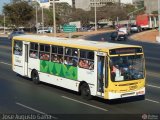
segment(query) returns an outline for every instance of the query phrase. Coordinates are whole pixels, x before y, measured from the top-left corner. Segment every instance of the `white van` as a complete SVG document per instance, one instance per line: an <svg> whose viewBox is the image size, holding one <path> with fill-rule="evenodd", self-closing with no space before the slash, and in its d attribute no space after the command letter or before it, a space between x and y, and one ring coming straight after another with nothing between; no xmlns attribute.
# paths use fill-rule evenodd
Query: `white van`
<svg viewBox="0 0 160 120"><path fill-rule="evenodd" d="M37 29L39 30L36 32L41 33L52 33L53 32L53 28L51 27L46 27L42 28L42 27Z"/></svg>

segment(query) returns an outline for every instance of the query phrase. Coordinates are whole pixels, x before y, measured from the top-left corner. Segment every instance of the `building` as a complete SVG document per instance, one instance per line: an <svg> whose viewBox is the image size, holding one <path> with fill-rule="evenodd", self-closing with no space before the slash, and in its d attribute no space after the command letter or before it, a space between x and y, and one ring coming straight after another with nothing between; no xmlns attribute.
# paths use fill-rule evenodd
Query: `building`
<svg viewBox="0 0 160 120"><path fill-rule="evenodd" d="M133 0L120 0L120 3L123 4L133 4Z"/></svg>
<svg viewBox="0 0 160 120"><path fill-rule="evenodd" d="M37 1L40 5L40 7L49 8L51 5L52 7L53 0L25 0L29 2ZM54 0L56 4L57 3L63 3L63 2L67 3L72 6L72 0Z"/></svg>
<svg viewBox="0 0 160 120"><path fill-rule="evenodd" d="M96 4L96 6L99 7L105 6L107 3L117 3L117 0L72 0L72 3L75 8L79 8L87 11L91 9L93 7L95 7L95 2Z"/></svg>
<svg viewBox="0 0 160 120"><path fill-rule="evenodd" d="M149 13L150 14L154 11L158 11L158 0L144 0L144 5L146 9L146 13Z"/></svg>
<svg viewBox="0 0 160 120"><path fill-rule="evenodd" d="M73 6L76 8L79 8L87 11L90 10L90 0L74 0Z"/></svg>
<svg viewBox="0 0 160 120"><path fill-rule="evenodd" d="M130 4L135 6L136 7L144 6L144 0L120 0L118 1L122 4Z"/></svg>

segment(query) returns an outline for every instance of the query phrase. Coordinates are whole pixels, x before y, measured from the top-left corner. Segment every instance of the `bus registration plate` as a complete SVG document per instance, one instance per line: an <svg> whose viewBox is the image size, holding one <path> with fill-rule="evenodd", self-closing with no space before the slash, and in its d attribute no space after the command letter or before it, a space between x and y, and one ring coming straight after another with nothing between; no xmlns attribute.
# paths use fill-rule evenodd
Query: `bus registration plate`
<svg viewBox="0 0 160 120"><path fill-rule="evenodd" d="M132 93L126 93L121 95L121 98L126 97L132 96L136 93L134 92L130 92Z"/></svg>

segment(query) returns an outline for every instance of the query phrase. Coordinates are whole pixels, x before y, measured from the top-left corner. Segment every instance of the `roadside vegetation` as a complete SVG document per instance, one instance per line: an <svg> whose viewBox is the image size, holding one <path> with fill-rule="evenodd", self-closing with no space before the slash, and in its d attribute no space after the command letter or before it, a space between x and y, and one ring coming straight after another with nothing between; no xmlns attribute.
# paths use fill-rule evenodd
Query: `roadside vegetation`
<svg viewBox="0 0 160 120"><path fill-rule="evenodd" d="M37 9L38 19L38 23L42 24L41 23L42 19L42 10L37 2L28 3L21 0L13 0L13 3L6 4L3 8L3 12L5 15L6 22L6 26L14 28L21 27L21 26L30 28L31 29L35 29L36 25L36 7ZM76 9L71 7L69 4L65 3L56 3L56 22L58 27L59 27L72 21L81 21L81 25L83 26L87 26L91 23L89 22L94 22L94 8L93 8L89 11L85 11L81 9ZM105 6L100 8L97 8L97 21L105 19L106 21L106 19L113 22L117 20L117 16L119 19L120 20L127 20L128 18L127 14L137 9L139 9L132 5L122 5L124 6L117 4L109 3ZM53 24L53 11L52 7L49 9L44 9L44 26L52 26ZM0 26L3 26L3 19L4 15L1 15L0 18ZM140 11L138 12L144 12L144 10Z"/></svg>

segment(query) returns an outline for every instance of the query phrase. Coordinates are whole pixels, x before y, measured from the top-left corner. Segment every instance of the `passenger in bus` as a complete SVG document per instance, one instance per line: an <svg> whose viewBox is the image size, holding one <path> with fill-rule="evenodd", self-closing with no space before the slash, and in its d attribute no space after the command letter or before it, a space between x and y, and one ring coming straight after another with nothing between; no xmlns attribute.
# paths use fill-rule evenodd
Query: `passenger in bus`
<svg viewBox="0 0 160 120"><path fill-rule="evenodd" d="M83 68L88 69L89 69L89 65L88 60L83 60L84 64L83 63Z"/></svg>
<svg viewBox="0 0 160 120"><path fill-rule="evenodd" d="M79 66L82 68L89 69L89 61L87 60L81 59L79 62Z"/></svg>
<svg viewBox="0 0 160 120"><path fill-rule="evenodd" d="M111 78L114 82L116 77L120 77L121 76L121 72L118 65L115 65L114 67L114 64L111 68Z"/></svg>
<svg viewBox="0 0 160 120"><path fill-rule="evenodd" d="M64 62L66 65L73 65L73 64L69 57L67 56Z"/></svg>
<svg viewBox="0 0 160 120"><path fill-rule="evenodd" d="M17 48L17 49L14 50L14 54L17 55L22 55L22 50Z"/></svg>
<svg viewBox="0 0 160 120"><path fill-rule="evenodd" d="M63 63L63 57L62 56L58 56L57 62L58 61L59 63Z"/></svg>
<svg viewBox="0 0 160 120"><path fill-rule="evenodd" d="M143 78L142 73L141 71L140 73L137 69L136 70L134 66L130 65L128 70L129 78L130 79L136 79Z"/></svg>
<svg viewBox="0 0 160 120"><path fill-rule="evenodd" d="M91 61L89 61L89 69L92 70L94 69L94 63Z"/></svg>
<svg viewBox="0 0 160 120"><path fill-rule="evenodd" d="M45 53L41 53L41 55L40 59L43 60L47 60L48 62L49 58L49 55Z"/></svg>
<svg viewBox="0 0 160 120"><path fill-rule="evenodd" d="M72 59L73 63L73 67L74 65L76 68L78 61L78 57L76 56L75 55Z"/></svg>
<svg viewBox="0 0 160 120"><path fill-rule="evenodd" d="M33 58L38 58L38 56L36 52L35 51L31 51L33 52L30 52L30 57Z"/></svg>
<svg viewBox="0 0 160 120"><path fill-rule="evenodd" d="M51 61L54 62L58 62L58 60L57 55L52 55L51 57Z"/></svg>
<svg viewBox="0 0 160 120"><path fill-rule="evenodd" d="M83 68L84 64L84 63L83 59L80 59L79 62L79 67Z"/></svg>

